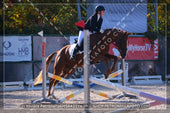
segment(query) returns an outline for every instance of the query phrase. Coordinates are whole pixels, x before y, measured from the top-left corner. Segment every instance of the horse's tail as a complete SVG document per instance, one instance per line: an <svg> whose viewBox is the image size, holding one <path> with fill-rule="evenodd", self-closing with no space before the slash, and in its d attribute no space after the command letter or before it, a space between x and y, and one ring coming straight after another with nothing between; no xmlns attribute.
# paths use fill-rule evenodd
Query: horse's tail
<svg viewBox="0 0 170 113"><path fill-rule="evenodd" d="M58 53L58 52L59 51L55 52L49 55L46 59L46 71L48 71L48 67L51 62L53 57L54 57L54 55ZM36 85L42 82L42 69L39 73L39 75L35 78L34 82L35 81L34 85Z"/></svg>

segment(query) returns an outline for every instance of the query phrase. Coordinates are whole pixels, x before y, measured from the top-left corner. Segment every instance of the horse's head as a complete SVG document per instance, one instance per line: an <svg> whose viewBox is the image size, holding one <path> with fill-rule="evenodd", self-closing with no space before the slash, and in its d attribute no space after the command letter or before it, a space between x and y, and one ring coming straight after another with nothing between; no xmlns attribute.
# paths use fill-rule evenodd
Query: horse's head
<svg viewBox="0 0 170 113"><path fill-rule="evenodd" d="M112 38L112 42L115 43L113 44L117 46L119 51L122 58L125 58L127 50L128 38L128 37L130 33L127 33L127 32L120 29L114 28L112 29L106 29L105 34L108 34L106 35L110 38Z"/></svg>
<svg viewBox="0 0 170 113"><path fill-rule="evenodd" d="M130 33L127 33L127 32L117 28L112 28L114 29L105 29L103 33L102 31L102 35L100 36L101 33L99 33L91 35L93 38L93 36L96 37L98 36L95 35L100 35L97 37L101 37L102 38L98 38L101 40L107 45L111 43L112 43L116 46L117 46L118 49L122 58L125 58L127 50L128 37Z"/></svg>
<svg viewBox="0 0 170 113"><path fill-rule="evenodd" d="M122 58L125 58L126 57L128 42L128 36L131 34L126 32L126 31L121 30L121 35L119 39L119 40L116 41L116 46L117 46L119 51Z"/></svg>

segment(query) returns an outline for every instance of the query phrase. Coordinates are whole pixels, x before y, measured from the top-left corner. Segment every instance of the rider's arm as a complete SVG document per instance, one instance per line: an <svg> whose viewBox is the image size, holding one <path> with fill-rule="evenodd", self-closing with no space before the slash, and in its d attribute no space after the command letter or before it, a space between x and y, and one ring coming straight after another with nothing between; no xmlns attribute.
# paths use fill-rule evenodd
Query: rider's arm
<svg viewBox="0 0 170 113"><path fill-rule="evenodd" d="M91 25L92 31L99 32L100 32L101 27L103 20L104 19L100 19L98 23L97 20L97 19L94 15L91 19Z"/></svg>

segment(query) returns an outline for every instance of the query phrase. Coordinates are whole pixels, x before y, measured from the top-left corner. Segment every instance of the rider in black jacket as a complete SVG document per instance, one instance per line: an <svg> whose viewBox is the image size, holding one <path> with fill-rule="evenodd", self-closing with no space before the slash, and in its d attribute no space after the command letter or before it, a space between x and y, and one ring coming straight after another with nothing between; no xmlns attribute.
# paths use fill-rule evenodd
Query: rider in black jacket
<svg viewBox="0 0 170 113"><path fill-rule="evenodd" d="M87 21L85 24L85 29L88 29L91 33L96 32L100 32L101 26L103 21L102 17L98 17L98 14L96 13L94 13Z"/></svg>
<svg viewBox="0 0 170 113"><path fill-rule="evenodd" d="M104 15L105 7L104 9L103 5L99 5L95 7L95 13L91 16L90 16L85 24L85 29L89 30L90 34L89 32L89 35L95 32L100 32L102 23L103 21L102 16ZM71 56L71 60L75 60L76 54L80 49L80 47L81 49L83 45L82 42L83 44L83 39L84 35L83 28L80 28L79 34L78 41L75 48L74 49L74 50Z"/></svg>

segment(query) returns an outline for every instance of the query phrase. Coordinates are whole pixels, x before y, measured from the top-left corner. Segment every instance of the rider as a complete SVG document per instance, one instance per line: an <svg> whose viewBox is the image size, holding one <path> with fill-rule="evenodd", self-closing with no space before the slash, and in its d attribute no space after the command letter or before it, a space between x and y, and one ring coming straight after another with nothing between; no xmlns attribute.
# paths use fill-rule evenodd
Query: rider
<svg viewBox="0 0 170 113"><path fill-rule="evenodd" d="M89 17L86 23L85 24L85 29L89 30L89 35L95 32L100 32L101 28L101 27L103 20L102 16L104 15L105 9L103 5L99 5L95 7L95 11L93 15ZM79 32L78 43L77 41L76 47L75 47L73 52L71 56L71 60L75 60L76 54L80 49L80 48L84 48L81 46L83 46L83 42L84 34L82 27Z"/></svg>

